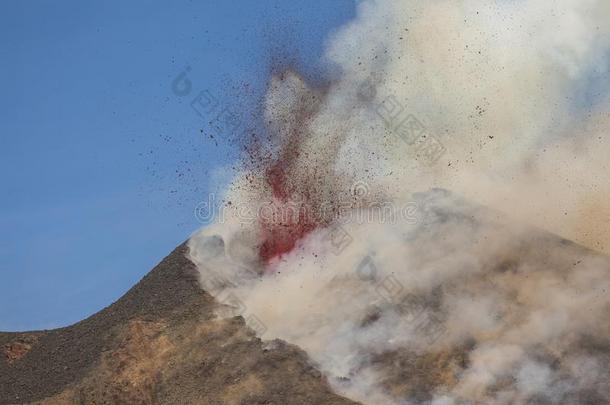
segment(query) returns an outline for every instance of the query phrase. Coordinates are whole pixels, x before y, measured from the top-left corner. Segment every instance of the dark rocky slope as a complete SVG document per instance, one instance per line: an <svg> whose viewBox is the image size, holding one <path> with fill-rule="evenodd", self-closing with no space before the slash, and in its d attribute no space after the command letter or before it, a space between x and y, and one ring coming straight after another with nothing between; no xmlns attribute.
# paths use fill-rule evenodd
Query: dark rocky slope
<svg viewBox="0 0 610 405"><path fill-rule="evenodd" d="M220 321L212 314L216 303L197 283L195 266L185 257L187 247L183 243L118 301L100 312L72 326L48 331L0 334L0 404L40 403L45 404L305 404L349 404L354 403L333 393L320 373L310 365L305 353L295 347L279 341L263 343L246 327L241 317Z"/></svg>

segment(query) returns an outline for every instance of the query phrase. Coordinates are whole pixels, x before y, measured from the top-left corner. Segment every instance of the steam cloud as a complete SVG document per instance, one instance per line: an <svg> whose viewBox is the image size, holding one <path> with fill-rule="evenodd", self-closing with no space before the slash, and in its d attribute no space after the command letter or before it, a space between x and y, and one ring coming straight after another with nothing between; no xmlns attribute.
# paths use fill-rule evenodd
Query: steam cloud
<svg viewBox="0 0 610 405"><path fill-rule="evenodd" d="M264 339L280 338L303 348L319 365L337 391L364 404L453 403L610 403L610 295L609 259L593 250L610 253L610 184L606 176L610 146L604 136L610 127L610 99L606 98L610 41L610 3L602 0L518 1L370 1L360 3L357 18L330 37L325 59L341 73L326 86L313 87L291 70L273 77L266 97L265 112L271 139L248 150L250 165L239 174L226 192L225 220L202 229L190 239L190 256L200 269L202 287L255 323ZM431 162L416 144L401 136L401 119L410 115L426 128L426 136L439 142L446 151ZM297 208L289 217L243 221L242 208L258 213L263 205L280 211ZM388 221L380 206L407 207L416 202L415 220ZM354 210L371 212L365 221L348 220Z"/></svg>

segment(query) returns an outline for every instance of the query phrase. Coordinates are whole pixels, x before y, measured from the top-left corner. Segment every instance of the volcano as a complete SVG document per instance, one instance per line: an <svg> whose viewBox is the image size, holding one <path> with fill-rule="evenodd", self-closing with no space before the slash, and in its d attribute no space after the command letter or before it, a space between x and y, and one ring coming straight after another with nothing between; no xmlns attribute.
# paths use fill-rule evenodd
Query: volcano
<svg viewBox="0 0 610 405"><path fill-rule="evenodd" d="M183 244L177 248L119 300L105 309L72 326L53 330L17 333L0 333L0 404L304 404L322 404L345 405L355 403L333 393L319 371L312 366L305 353L298 348L280 341L263 342L247 327L241 317L224 320L215 319L214 310L219 304L198 285L196 268L186 257L187 247Z"/></svg>
<svg viewBox="0 0 610 405"><path fill-rule="evenodd" d="M200 286L202 272L189 259L189 246L185 243L178 247L118 301L94 315L74 325L54 330L0 334L0 404L356 404L331 383L323 367L298 346L280 339L261 340L241 316L218 317L217 310L224 306ZM439 346L431 344L426 350L411 349L405 345L377 349L363 354L358 360L379 372L381 389L401 404L429 403L440 392L476 390L478 394L502 398L515 385L529 396L518 403L604 404L610 396L610 344L607 318L594 319L595 325L570 326L569 334L526 346L526 357L536 364L514 375L503 371L493 375L494 358L482 356L501 338L517 342L521 337L488 328ZM485 264L489 274L469 274L465 286L487 292L506 290L506 299L518 302L497 316L507 318L503 325L518 324L532 315L523 303L529 298L524 291L544 284L526 285L537 276L538 270L528 270L533 262L557 275L548 286L548 292L541 289L533 293L539 300L552 299L554 284L572 277L586 259L602 264L596 275L607 280L610 259L548 232L533 228L517 235L501 228L504 254ZM446 191L436 190L419 196L423 217L419 223L418 238L430 238L440 242L453 229L469 229L474 236L500 214L466 202L453 202L450 209L440 202L447 199ZM458 279L437 288L432 296L425 298L432 311L442 313L442 300L465 288ZM376 328L383 328L383 318L389 312L376 303L355 332L368 334ZM550 379L552 374L563 391L555 397L528 391L528 380ZM473 372L489 365L490 380L479 386L461 385ZM607 290L593 291L593 300L605 302ZM582 280L575 288L583 296L590 293ZM526 333L537 334L536 325L527 325ZM346 383L355 376L347 374L339 378ZM555 328L567 320L559 319L550 323ZM430 233L431 224L442 233ZM216 243L213 250L225 247Z"/></svg>

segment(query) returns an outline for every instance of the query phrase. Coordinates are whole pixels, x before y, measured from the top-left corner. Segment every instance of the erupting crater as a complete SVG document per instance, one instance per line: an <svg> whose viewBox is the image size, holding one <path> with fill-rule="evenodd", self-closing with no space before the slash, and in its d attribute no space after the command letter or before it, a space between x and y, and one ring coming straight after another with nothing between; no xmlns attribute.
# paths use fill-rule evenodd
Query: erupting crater
<svg viewBox="0 0 610 405"><path fill-rule="evenodd" d="M264 207L260 214L261 243L259 247L259 257L264 264L269 264L272 260L292 251L296 246L299 240L315 229L325 225L319 216L313 214L313 205L309 193L299 193L289 185L288 177L280 164L275 164L265 172L265 179L272 192L272 202Z"/></svg>

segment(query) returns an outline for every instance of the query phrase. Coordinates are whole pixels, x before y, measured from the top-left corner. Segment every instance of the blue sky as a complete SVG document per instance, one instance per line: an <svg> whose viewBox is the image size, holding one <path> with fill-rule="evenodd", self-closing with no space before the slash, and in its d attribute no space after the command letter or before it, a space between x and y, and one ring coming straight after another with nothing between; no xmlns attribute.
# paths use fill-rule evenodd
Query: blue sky
<svg viewBox="0 0 610 405"><path fill-rule="evenodd" d="M106 1L102 2L5 0L0 5L0 82L3 92L0 102L0 281L0 331L51 328L71 324L112 303L200 225L193 213L195 205L215 189L215 173L237 157L237 149L229 139L252 120L252 104L260 97L268 80L270 63L280 55L314 76L319 67L325 37L355 15L354 0L278 1ZM216 99L220 110L225 107L241 116L239 130L218 129L196 113L189 103L203 90ZM172 81L188 66L192 92L182 97L172 91Z"/></svg>

